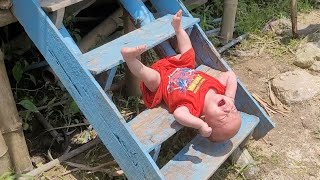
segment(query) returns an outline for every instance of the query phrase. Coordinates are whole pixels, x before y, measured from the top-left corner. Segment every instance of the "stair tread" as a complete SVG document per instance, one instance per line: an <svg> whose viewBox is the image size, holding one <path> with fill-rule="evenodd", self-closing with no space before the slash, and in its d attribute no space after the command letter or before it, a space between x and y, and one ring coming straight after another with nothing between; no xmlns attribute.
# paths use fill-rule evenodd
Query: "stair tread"
<svg viewBox="0 0 320 180"><path fill-rule="evenodd" d="M73 4L83 1L84 0L38 0L41 6L45 11L49 12L53 12L62 8L64 8Z"/></svg>
<svg viewBox="0 0 320 180"><path fill-rule="evenodd" d="M129 125L144 147L146 151L150 152L152 150L157 146L173 135L183 127L174 119L173 115L168 112L164 105L160 106L155 108L145 110L141 113L135 118L129 122Z"/></svg>
<svg viewBox="0 0 320 180"><path fill-rule="evenodd" d="M185 180L202 179L209 179L212 175L220 166L242 142L254 129L259 122L259 118L258 117L241 112L242 123L239 131L236 136L226 141L218 143L214 143L203 137L198 135L188 144L171 160L160 170L165 175L165 179L172 180L176 180L181 179Z"/></svg>
<svg viewBox="0 0 320 180"><path fill-rule="evenodd" d="M171 25L172 15L168 13L168 15L161 17L150 23L144 26L118 38L106 44L88 52L79 57L81 62L84 65L94 74L98 74L122 63L123 61L120 51L122 47L135 47L139 45L146 44L148 49L152 48L157 45L171 37L175 34L174 30ZM183 17L182 22L182 28L186 29L192 26L200 20L197 18Z"/></svg>

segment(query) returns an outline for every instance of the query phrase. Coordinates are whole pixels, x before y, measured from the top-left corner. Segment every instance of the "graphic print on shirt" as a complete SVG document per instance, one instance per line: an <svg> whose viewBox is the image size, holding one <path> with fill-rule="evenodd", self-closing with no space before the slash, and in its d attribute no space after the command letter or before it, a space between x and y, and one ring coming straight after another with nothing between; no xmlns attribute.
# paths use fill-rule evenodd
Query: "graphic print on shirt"
<svg viewBox="0 0 320 180"><path fill-rule="evenodd" d="M181 94L182 93L186 93L187 90L195 93L197 92L204 81L205 79L193 69L185 68L178 68L174 71L168 76L169 80L167 88L167 90L169 94L176 90L179 90Z"/></svg>

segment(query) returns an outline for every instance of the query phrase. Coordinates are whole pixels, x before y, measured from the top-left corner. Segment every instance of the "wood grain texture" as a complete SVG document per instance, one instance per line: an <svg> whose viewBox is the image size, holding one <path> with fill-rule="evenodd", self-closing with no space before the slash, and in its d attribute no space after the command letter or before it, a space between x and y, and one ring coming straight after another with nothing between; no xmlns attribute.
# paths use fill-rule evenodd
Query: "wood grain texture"
<svg viewBox="0 0 320 180"><path fill-rule="evenodd" d="M171 37L174 36L174 30L171 25L172 15L167 15L150 23L115 40L91 51L81 56L81 62L94 74L98 74L124 62L120 51L122 47L135 47L139 45L146 44L148 49L152 48L157 45ZM191 18L183 17L182 23L182 27L186 29L192 26L200 20L196 18Z"/></svg>
<svg viewBox="0 0 320 180"><path fill-rule="evenodd" d="M223 59L209 40L201 28L197 23L192 30L190 37L191 41L196 53L196 61L198 65L202 64L221 71L226 71L231 69L228 65ZM238 87L236 97L236 106L238 110L246 113L255 115L255 116L259 117L260 121L252 136L257 140L265 136L269 131L275 127L275 125L267 114L264 110L255 100L250 94L238 78ZM180 9L184 10L184 15L191 17L192 16L181 2L180 0L164 0L160 1L156 0L150 0L160 15L171 13L171 14L176 12Z"/></svg>
<svg viewBox="0 0 320 180"><path fill-rule="evenodd" d="M91 74L79 63L77 55L65 44L61 35L35 0L13 0L13 12L25 29L29 36L34 42L47 61L78 105L82 112L93 126L101 139L125 173L129 179L162 179L163 177L149 154L143 150L141 145L126 123L114 104L107 96Z"/></svg>
<svg viewBox="0 0 320 180"><path fill-rule="evenodd" d="M167 180L202 180L209 179L212 175L220 166L242 142L254 129L258 123L260 119L255 116L249 115L245 113L241 113L242 124L238 133L234 137L229 140L218 143L214 143L203 137L198 135L188 144L171 160L161 169Z"/></svg>

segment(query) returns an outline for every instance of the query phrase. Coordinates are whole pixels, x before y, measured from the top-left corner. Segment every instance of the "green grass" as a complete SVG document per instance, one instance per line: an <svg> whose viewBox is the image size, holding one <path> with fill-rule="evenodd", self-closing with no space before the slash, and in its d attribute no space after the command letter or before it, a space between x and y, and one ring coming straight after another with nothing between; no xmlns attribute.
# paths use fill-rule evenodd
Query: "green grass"
<svg viewBox="0 0 320 180"><path fill-rule="evenodd" d="M265 0L267 1L259 0L239 0L237 9L236 24L236 32L239 34L255 32L260 31L264 26L267 22L273 19L277 19L290 16L290 0ZM201 27L206 31L214 28L219 26L216 24L212 23L212 20L222 16L223 8L223 1L219 0L209 0L206 4L192 10L192 14L196 17L201 18ZM312 10L316 5L313 0L298 0L298 12L308 12Z"/></svg>

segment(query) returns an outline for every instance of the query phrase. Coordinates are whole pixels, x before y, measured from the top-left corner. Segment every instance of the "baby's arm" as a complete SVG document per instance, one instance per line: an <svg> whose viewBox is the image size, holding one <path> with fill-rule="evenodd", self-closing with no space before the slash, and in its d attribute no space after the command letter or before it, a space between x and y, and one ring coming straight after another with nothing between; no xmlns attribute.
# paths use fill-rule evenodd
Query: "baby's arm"
<svg viewBox="0 0 320 180"><path fill-rule="evenodd" d="M233 101L234 100L237 88L237 78L234 72L232 71L226 71L228 72L223 72L218 79L222 84L226 86L226 90L225 95L226 96L230 97Z"/></svg>
<svg viewBox="0 0 320 180"><path fill-rule="evenodd" d="M193 128L198 129L200 134L204 137L208 137L211 135L212 129L212 128L208 126L208 124L201 119L196 117L191 114L190 113L188 108L184 106L180 106L175 110L173 114L175 118L180 124L184 126Z"/></svg>

